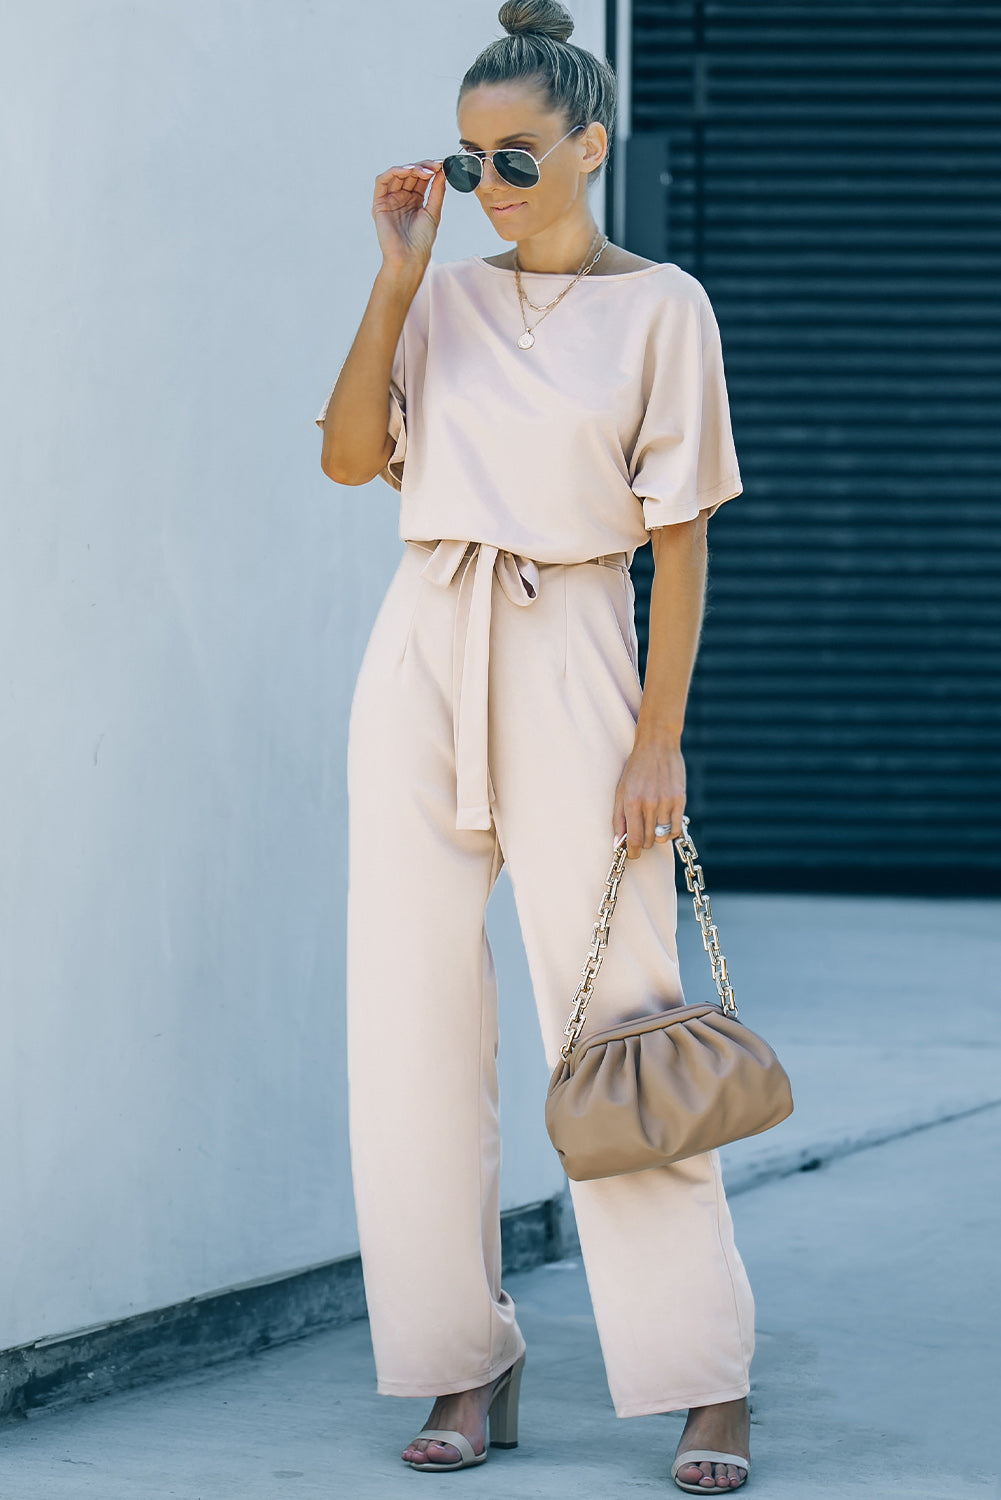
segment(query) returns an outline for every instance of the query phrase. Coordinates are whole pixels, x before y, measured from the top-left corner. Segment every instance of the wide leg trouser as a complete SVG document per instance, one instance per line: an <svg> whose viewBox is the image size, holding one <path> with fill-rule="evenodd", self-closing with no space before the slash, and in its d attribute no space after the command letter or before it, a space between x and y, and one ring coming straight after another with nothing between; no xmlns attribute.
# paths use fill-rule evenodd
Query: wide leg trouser
<svg viewBox="0 0 1001 1500"><path fill-rule="evenodd" d="M494 582L489 637L488 761L493 822L490 829L456 829L455 711L457 602L462 570L444 587L422 575L429 553L410 542L388 590L363 658L352 706L349 736L348 1053L350 1143L361 1252L379 1394L432 1397L489 1383L526 1348L512 1300L501 1284L497 987L484 921L487 898L505 860L511 876L548 1066L555 1066L612 852L614 792L631 747L640 700L631 578L625 569L592 564L540 566L537 598L519 609ZM723 1190L718 1153L714 1150L671 1166L569 1185L609 1388L618 1417L684 1409L747 1395L754 1342L754 1303ZM588 1012L585 1034L684 999L678 967L673 848L667 843L627 862L604 961Z"/></svg>

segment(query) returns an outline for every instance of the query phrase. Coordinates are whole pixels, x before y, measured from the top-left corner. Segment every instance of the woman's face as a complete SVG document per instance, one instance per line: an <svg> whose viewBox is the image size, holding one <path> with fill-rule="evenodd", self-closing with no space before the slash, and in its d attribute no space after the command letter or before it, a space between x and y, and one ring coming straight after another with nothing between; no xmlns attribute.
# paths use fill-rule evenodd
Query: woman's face
<svg viewBox="0 0 1001 1500"><path fill-rule="evenodd" d="M545 110L539 91L514 82L479 86L466 93L456 110L461 145L468 150L491 151L506 146L523 147L539 161L554 145L556 149L541 163L539 183L528 189L512 186L498 175L491 160L484 160L481 181L474 191L499 236L512 241L528 239L575 209L586 196L588 178L605 157L605 128L597 123L571 134L557 146L570 127L562 113Z"/></svg>

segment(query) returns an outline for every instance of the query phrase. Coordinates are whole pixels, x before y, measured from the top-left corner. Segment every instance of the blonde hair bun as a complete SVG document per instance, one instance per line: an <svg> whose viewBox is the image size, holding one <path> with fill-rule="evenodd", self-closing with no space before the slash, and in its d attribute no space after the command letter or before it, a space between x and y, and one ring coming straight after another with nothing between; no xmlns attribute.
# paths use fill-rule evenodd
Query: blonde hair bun
<svg viewBox="0 0 1001 1500"><path fill-rule="evenodd" d="M608 59L576 45L570 38L574 30L574 18L561 0L505 0L497 15L505 31L482 49L463 76L458 95L459 106L473 89L515 83L544 111L561 116L560 126L552 135L561 137L573 127L599 123L606 133L610 158L617 117L617 77ZM596 185L602 176L600 167L586 173L588 189Z"/></svg>
<svg viewBox="0 0 1001 1500"><path fill-rule="evenodd" d="M574 29L574 20L568 9L557 0L506 0L498 14L499 22L510 35L533 33L543 35L560 42L568 41Z"/></svg>

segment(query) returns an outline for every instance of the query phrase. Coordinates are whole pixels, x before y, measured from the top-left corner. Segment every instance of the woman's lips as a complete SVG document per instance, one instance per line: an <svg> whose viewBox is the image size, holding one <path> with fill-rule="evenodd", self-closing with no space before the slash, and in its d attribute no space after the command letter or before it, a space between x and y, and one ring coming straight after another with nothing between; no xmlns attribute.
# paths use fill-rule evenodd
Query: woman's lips
<svg viewBox="0 0 1001 1500"><path fill-rule="evenodd" d="M520 203L516 203L511 205L501 206L492 206L490 211L496 214L506 214L514 211L524 205Z"/></svg>

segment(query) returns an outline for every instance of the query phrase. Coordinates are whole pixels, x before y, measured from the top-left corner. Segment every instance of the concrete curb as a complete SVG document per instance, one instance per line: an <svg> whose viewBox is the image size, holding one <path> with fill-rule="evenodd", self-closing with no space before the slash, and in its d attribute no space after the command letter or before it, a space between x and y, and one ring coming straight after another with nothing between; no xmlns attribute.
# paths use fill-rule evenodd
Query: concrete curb
<svg viewBox="0 0 1001 1500"><path fill-rule="evenodd" d="M816 1143L762 1155L748 1163L726 1162L725 1147L721 1153L725 1188L728 1198L797 1172L815 1170L828 1162L897 1140L915 1133L1001 1107L1001 1097L964 1108L941 1111L927 1116L917 1115L899 1122L880 1125L859 1133L833 1136Z"/></svg>

